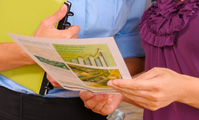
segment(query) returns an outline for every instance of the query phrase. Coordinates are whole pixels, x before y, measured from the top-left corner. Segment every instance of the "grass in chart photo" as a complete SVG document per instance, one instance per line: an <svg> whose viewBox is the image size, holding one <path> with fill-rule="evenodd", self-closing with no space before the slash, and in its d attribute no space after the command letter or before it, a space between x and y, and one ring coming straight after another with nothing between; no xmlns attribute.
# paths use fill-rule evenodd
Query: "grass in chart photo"
<svg viewBox="0 0 199 120"><path fill-rule="evenodd" d="M108 87L107 84L108 81L111 80L117 79L121 79L122 77L118 69L100 69L84 67L70 64L67 65L74 71L74 72L86 85L94 87Z"/></svg>

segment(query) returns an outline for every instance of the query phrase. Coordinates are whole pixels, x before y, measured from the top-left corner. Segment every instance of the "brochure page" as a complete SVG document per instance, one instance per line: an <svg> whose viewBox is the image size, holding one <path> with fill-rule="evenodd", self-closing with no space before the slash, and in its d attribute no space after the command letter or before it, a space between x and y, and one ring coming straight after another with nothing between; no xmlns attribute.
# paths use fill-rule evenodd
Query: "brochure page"
<svg viewBox="0 0 199 120"><path fill-rule="evenodd" d="M83 89L88 90L95 92L116 92L110 87L106 85L109 80L120 79L132 79L122 57L117 46L113 37L101 38L77 39L59 39L41 38L25 36L13 34L9 33L9 34L14 41L39 65L51 76L65 89L76 90L78 91Z"/></svg>

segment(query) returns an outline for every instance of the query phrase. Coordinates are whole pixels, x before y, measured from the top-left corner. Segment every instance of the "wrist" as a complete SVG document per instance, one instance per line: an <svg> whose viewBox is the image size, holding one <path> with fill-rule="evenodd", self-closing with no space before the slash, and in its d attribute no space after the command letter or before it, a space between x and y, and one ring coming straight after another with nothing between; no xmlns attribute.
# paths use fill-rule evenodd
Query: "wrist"
<svg viewBox="0 0 199 120"><path fill-rule="evenodd" d="M190 105L191 106L195 107L199 105L199 100L198 102L199 96L198 98L199 88L199 79L197 78L185 75L183 75L183 82L181 83L183 87L178 91L181 91L179 96L177 102L179 102Z"/></svg>
<svg viewBox="0 0 199 120"><path fill-rule="evenodd" d="M21 60L24 64L25 65L30 65L35 64L35 62L23 49L15 43L16 49L18 50L15 50L19 53L20 53L19 59L21 59ZM21 57L20 58L20 56L21 56Z"/></svg>

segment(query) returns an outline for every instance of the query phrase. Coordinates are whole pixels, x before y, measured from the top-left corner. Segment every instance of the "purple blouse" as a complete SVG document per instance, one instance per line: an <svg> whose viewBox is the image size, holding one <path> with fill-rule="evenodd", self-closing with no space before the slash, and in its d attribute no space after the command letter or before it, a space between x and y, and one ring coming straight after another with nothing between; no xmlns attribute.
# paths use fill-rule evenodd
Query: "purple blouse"
<svg viewBox="0 0 199 120"><path fill-rule="evenodd" d="M160 0L150 7L144 14L142 18L140 25L142 40L143 47L145 51L146 55L146 71L154 67L162 67L169 68L179 73L180 73L196 77L199 77L199 9L199 0L186 0L183 2L178 2L178 0ZM144 120L199 120L199 109L190 106L179 102L175 102L165 107L160 109L156 111L152 111L145 109L144 114Z"/></svg>

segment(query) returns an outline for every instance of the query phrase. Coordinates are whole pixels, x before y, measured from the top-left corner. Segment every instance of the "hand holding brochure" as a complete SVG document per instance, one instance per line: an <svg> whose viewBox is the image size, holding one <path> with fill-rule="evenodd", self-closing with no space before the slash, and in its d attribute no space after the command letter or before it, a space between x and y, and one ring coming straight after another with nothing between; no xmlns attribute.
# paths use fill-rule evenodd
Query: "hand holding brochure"
<svg viewBox="0 0 199 120"><path fill-rule="evenodd" d="M75 39L60 39L40 38L24 36L12 34L9 33L12 39L39 65L53 78L60 84L63 88L71 90L89 90L95 92L116 92L110 87L106 85L109 80L120 79L132 79L121 55L113 38L112 37L104 38Z"/></svg>

